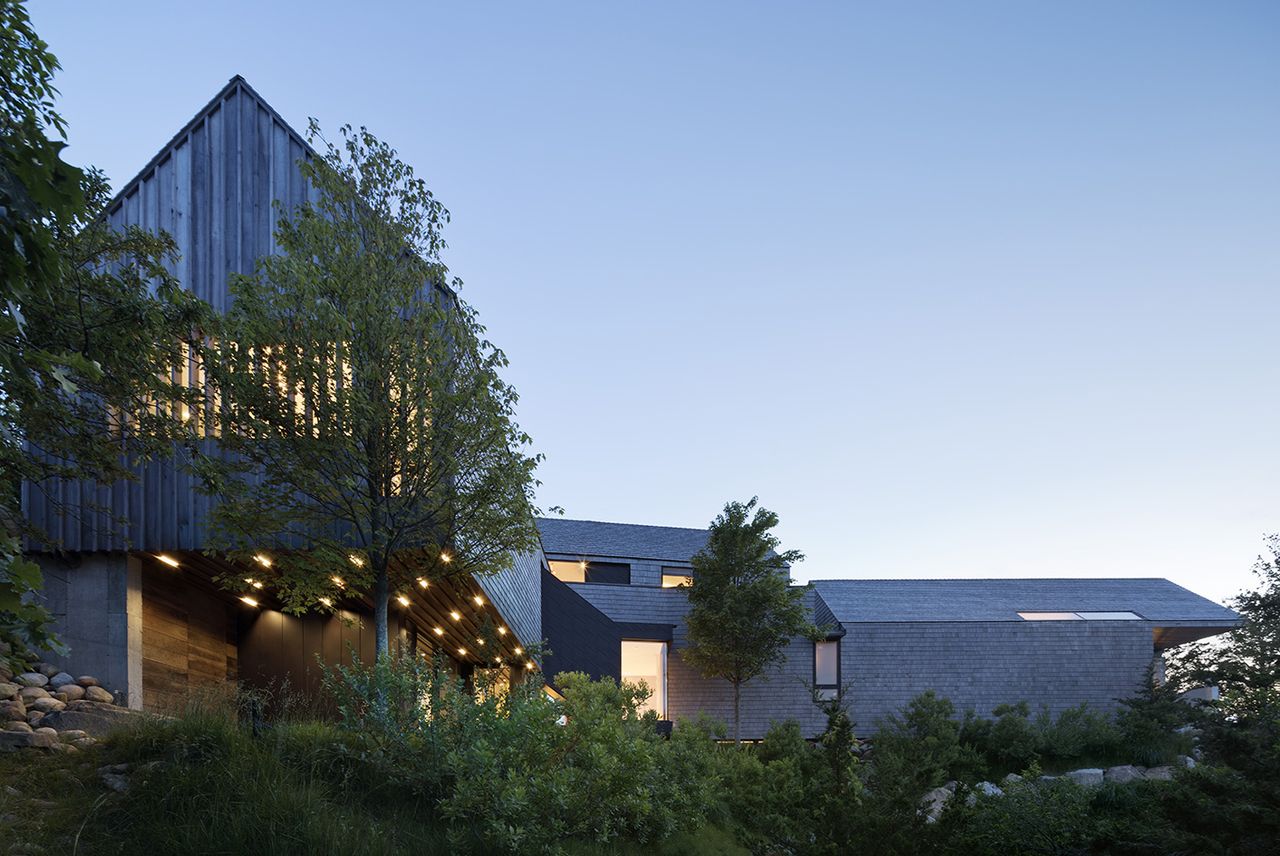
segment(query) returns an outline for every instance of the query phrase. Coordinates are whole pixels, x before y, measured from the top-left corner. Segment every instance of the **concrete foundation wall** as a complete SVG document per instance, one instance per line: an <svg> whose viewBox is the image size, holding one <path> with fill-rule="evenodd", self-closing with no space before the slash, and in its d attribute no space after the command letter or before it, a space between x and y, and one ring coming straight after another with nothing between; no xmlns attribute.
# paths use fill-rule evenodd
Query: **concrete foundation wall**
<svg viewBox="0 0 1280 856"><path fill-rule="evenodd" d="M66 657L45 651L46 659L76 675L92 675L117 696L117 701L136 709L142 708L142 610L141 567L138 561L121 552L73 554L68 560L46 555L33 557L40 565L44 576L43 601L54 617L53 630L70 649Z"/></svg>

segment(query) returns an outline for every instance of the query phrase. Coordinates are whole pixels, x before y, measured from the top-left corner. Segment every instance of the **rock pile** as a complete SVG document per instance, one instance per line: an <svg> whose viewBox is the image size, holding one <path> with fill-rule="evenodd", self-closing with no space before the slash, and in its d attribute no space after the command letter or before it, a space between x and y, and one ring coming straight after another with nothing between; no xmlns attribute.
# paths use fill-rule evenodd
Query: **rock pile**
<svg viewBox="0 0 1280 856"><path fill-rule="evenodd" d="M0 750L31 748L55 751L76 751L92 746L98 737L130 715L126 709L117 705L115 697L92 676L74 676L49 663L31 662L26 670L15 674L0 665Z"/></svg>
<svg viewBox="0 0 1280 856"><path fill-rule="evenodd" d="M1130 765L1105 768L1084 768L1067 772L1059 776L1042 775L1037 782L1049 783L1059 779L1065 779L1083 787L1096 787L1106 783L1125 784L1142 780L1156 780L1167 781L1173 778L1174 766L1163 766L1148 768ZM922 797L920 811L928 823L936 822L957 790L958 782L950 781L940 787L928 792ZM967 799L968 806L975 804L979 796L996 797L1004 796L1005 788L1024 782L1024 778L1016 774L1008 774L999 785L987 781L980 782L971 789ZM1176 766L1191 768L1196 767L1196 762L1191 756L1178 757Z"/></svg>

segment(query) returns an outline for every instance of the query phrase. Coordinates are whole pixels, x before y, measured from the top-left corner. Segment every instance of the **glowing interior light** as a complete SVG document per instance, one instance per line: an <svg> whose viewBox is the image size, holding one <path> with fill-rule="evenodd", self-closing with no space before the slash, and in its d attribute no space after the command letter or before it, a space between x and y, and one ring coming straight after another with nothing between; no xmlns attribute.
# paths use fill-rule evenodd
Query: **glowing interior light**
<svg viewBox="0 0 1280 856"><path fill-rule="evenodd" d="M247 595L240 598L243 602L253 607L257 607L259 605L257 601L253 598Z"/></svg>
<svg viewBox="0 0 1280 856"><path fill-rule="evenodd" d="M424 589L428 588L430 582L425 578L418 578L417 582L420 587Z"/></svg>
<svg viewBox="0 0 1280 856"><path fill-rule="evenodd" d="M325 597L320 597L319 600L320 603L327 607L333 607L333 602L331 598Z"/></svg>
<svg viewBox="0 0 1280 856"><path fill-rule="evenodd" d="M263 566L269 568L272 566L272 560L264 554L259 553L254 555L254 559Z"/></svg>
<svg viewBox="0 0 1280 856"><path fill-rule="evenodd" d="M585 571L587 568L587 563L585 560L581 560L579 563L581 569Z"/></svg>
<svg viewBox="0 0 1280 856"><path fill-rule="evenodd" d="M173 568L177 568L181 565L177 560L165 554L157 554L156 558L163 563Z"/></svg>
<svg viewBox="0 0 1280 856"><path fill-rule="evenodd" d="M499 627L497 631L499 635L504 636L506 635L507 631L508 630L504 627Z"/></svg>
<svg viewBox="0 0 1280 856"><path fill-rule="evenodd" d="M180 420L185 423L189 421L191 417L191 413L189 407L185 404L181 406Z"/></svg>
<svg viewBox="0 0 1280 856"><path fill-rule="evenodd" d="M409 598L403 595L397 596L397 600L402 606L407 607L411 604Z"/></svg>
<svg viewBox="0 0 1280 856"><path fill-rule="evenodd" d="M455 621L460 621L461 617L462 617L460 613L455 610L450 612L451 618Z"/></svg>
<svg viewBox="0 0 1280 856"><path fill-rule="evenodd" d="M438 636L443 636L444 632L443 628L436 626L438 627L433 628L433 632Z"/></svg>

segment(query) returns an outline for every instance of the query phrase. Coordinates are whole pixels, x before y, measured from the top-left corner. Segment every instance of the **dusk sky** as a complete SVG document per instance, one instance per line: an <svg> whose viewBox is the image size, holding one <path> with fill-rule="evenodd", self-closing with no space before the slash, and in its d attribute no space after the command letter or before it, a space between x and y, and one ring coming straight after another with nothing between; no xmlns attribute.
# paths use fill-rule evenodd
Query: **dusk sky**
<svg viewBox="0 0 1280 856"><path fill-rule="evenodd" d="M65 69L58 77L74 163L101 166L120 187L232 76L239 73L299 131L313 115L327 128L361 123L397 147L454 214L445 258L511 363L508 376L521 393L520 420L546 458L538 502L584 519L704 527L728 499L756 496L781 515L783 544L807 553L796 577L1162 576L1219 600L1247 585L1265 533L1280 531L1280 11L1276 2L547 4L309 3L304 14L263 3L39 2L30 12Z"/></svg>

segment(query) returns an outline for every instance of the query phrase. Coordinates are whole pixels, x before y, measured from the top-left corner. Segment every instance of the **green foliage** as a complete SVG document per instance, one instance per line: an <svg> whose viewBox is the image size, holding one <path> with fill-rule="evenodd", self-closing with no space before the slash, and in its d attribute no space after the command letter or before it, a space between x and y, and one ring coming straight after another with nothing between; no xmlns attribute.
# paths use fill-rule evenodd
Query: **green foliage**
<svg viewBox="0 0 1280 856"><path fill-rule="evenodd" d="M50 616L35 599L42 583L38 567L20 556L23 537L44 538L25 521L18 506L22 481L41 492L52 478L82 479L104 485L132 476L133 466L143 457L171 448L186 432L176 415L189 393L171 380L173 366L187 366L184 340L205 316L198 302L180 290L165 268L174 254L171 240L136 229L111 230L102 216L110 194L103 175L67 165L60 159L66 127L55 109L51 79L59 63L32 29L23 3L0 0L0 77L4 82L0 114L0 638L17 658L29 648L60 649L47 630Z"/></svg>
<svg viewBox="0 0 1280 856"><path fill-rule="evenodd" d="M946 843L946 852L958 854L1007 854L1014 855L1086 853L1094 830L1094 821L1090 813L1089 793L1066 778L1043 782L1036 780L1034 768L1024 781L1005 785L1003 797L978 795L971 808L956 800L957 806L944 815L942 836Z"/></svg>
<svg viewBox="0 0 1280 856"><path fill-rule="evenodd" d="M513 420L517 393L499 377L507 359L491 342L440 258L448 213L391 147L363 129L343 128L340 146L322 140L313 121L311 137L326 143L321 156L300 165L317 198L280 217L275 235L282 254L261 259L255 275L232 278L233 305L202 349L212 388L224 403L220 425L222 455L203 455L196 466L206 490L222 499L213 514L210 544L221 551L282 548L270 571L260 574L290 612L325 609L344 594L367 593L374 602L379 654L388 652L386 613L389 594L413 587L416 580L488 574L509 566L512 556L537 544L531 509L535 456L524 453L530 439Z"/></svg>
<svg viewBox="0 0 1280 856"><path fill-rule="evenodd" d="M733 739L740 739L740 691L743 683L762 675L782 658L785 647L795 635L816 633L808 619L803 588L790 586L787 566L804 558L798 550L775 552L780 543L772 531L779 522L776 514L758 505L755 497L747 503L729 502L711 525L706 546L692 558L694 585L689 588L688 645L681 656L705 677L726 679L734 688Z"/></svg>

